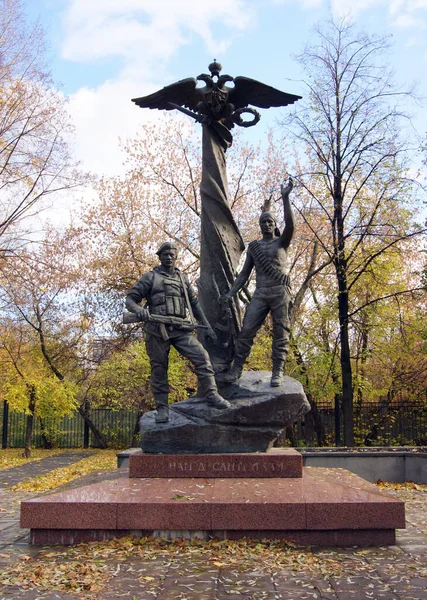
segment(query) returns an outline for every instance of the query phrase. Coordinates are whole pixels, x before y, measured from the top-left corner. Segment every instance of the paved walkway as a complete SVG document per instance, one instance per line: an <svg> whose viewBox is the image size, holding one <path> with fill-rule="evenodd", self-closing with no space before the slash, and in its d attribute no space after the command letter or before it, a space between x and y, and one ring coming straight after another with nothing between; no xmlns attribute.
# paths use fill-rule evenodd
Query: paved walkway
<svg viewBox="0 0 427 600"><path fill-rule="evenodd" d="M314 556L319 559L338 561L343 568L339 576L315 573L310 569L269 569L255 560L250 568L241 569L224 559L222 563L207 563L206 558L194 552L191 557L159 551L156 556L146 559L133 555L125 560L114 556L114 551L103 555L102 566L106 573L102 575L103 590L98 592L81 592L48 591L35 585L26 590L16 587L0 586L0 600L77 600L115 600L121 598L132 600L277 600L281 599L298 600L306 599L345 600L427 600L427 488L415 485L414 489L392 492L406 502L407 529L398 531L396 546L376 548L317 549ZM0 488L0 571L7 572L7 565L42 560L46 563L46 549L28 545L28 531L19 529L19 502L32 496L27 493L14 493ZM65 487L74 487L108 478L128 476L125 468L119 470L91 475L70 483ZM76 556L70 549L55 547L48 550L53 562L55 553L59 553L59 564L75 564ZM99 570L100 559L93 556L93 550L82 550L88 569L92 560ZM304 557L304 548L299 553Z"/></svg>
<svg viewBox="0 0 427 600"><path fill-rule="evenodd" d="M21 482L50 472L55 469L68 466L89 456L89 452L76 451L74 452L67 452L41 459L41 460L29 462L25 464L0 471L0 488L6 488Z"/></svg>

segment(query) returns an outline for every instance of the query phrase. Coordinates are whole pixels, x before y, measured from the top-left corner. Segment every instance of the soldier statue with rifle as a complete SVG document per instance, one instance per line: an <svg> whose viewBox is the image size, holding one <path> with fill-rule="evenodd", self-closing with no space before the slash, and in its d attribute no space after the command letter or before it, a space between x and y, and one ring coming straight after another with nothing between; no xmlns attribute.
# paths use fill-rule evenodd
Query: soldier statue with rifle
<svg viewBox="0 0 427 600"><path fill-rule="evenodd" d="M188 280L175 265L177 257L177 246L172 242L164 242L157 251L161 264L142 276L135 286L130 289L126 298L126 308L135 314L135 318L127 317L124 322L144 321L146 347L151 366L151 384L157 411L156 416L156 423L165 423L169 420L168 397L169 390L168 379L168 358L171 345L192 362L198 378L199 388L210 406L217 409L229 408L230 404L218 393L213 370L208 354L193 334L193 330L200 326L206 328L206 335L215 341L216 335L206 318L193 289ZM140 302L146 299L146 307L141 307Z"/></svg>
<svg viewBox="0 0 427 600"><path fill-rule="evenodd" d="M276 387L282 383L283 369L288 351L290 330L290 283L287 271L287 250L294 234L294 217L289 198L293 185L291 177L288 183L281 186L285 221L285 227L282 233L278 230L275 218L270 211L269 200L263 206L259 221L263 239L249 243L245 264L229 292L221 297L221 301L225 306L242 288L248 280L254 267L256 271L256 290L246 310L242 328L238 337L234 361L231 370L222 377L222 381L233 382L240 378L244 364L251 351L255 336L270 311L273 323L272 368L271 386Z"/></svg>

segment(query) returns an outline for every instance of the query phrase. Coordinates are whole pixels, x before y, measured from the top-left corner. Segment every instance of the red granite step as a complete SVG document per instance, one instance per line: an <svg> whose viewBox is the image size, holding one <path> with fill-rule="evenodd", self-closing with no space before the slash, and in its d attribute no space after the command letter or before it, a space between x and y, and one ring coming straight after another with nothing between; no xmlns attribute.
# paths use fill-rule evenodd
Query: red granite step
<svg viewBox="0 0 427 600"><path fill-rule="evenodd" d="M153 477L176 478L190 477L195 478L244 478L248 477L265 478L297 478L302 477L302 455L292 448L275 448L263 453L201 454L182 454L178 455L152 454L139 453L129 456L129 478Z"/></svg>
<svg viewBox="0 0 427 600"><path fill-rule="evenodd" d="M80 540L101 539L136 531L141 535L181 531L192 532L196 531L219 537L283 537L306 543L322 544L335 539L337 544L383 544L394 543L394 529L405 527L404 504L361 478L343 469L305 468L302 478L169 478L119 479L56 493L24 502L21 506L21 526L31 528L33 543L75 543Z"/></svg>
<svg viewBox="0 0 427 600"><path fill-rule="evenodd" d="M174 533L171 537L194 538L207 540L213 538L237 540L245 538L260 540L284 540L301 545L325 546L332 547L365 546L379 546L394 545L396 541L395 529L361 530L271 530L240 530L197 531L179 530L174 532L149 530L115 530L83 529L79 530L31 529L30 538L30 543L34 545L73 545L97 541L105 541L130 535L140 537L154 536L161 537L168 537L167 533Z"/></svg>

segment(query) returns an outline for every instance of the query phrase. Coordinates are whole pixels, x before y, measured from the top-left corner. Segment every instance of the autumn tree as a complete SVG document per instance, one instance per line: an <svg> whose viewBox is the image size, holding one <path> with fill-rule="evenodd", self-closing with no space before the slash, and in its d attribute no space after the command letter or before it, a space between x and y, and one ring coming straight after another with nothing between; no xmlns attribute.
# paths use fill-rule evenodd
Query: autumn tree
<svg viewBox="0 0 427 600"><path fill-rule="evenodd" d="M414 187L408 176L410 145L404 131L405 117L402 105L411 99L411 92L399 90L394 84L392 74L384 62L389 43L386 39L359 33L345 19L339 22L331 21L323 28L317 30L317 43L307 47L299 59L307 75L307 105L296 108L289 122L300 150L306 153L298 168L300 183L315 212L321 215L321 228L311 220L312 214L299 213L314 234L322 253L332 261L337 290L341 384L344 419L345 445L353 445L353 381L350 334L350 315L357 309L353 304L355 287L362 282L365 274L378 259L409 238L422 232L411 217L411 207L414 197Z"/></svg>
<svg viewBox="0 0 427 600"><path fill-rule="evenodd" d="M34 331L29 330L22 322L18 324L7 320L0 325L0 364L1 368L0 383L0 389L2 396L9 404L12 410L26 413L27 417L24 443L26 456L30 457L35 418L38 417L42 423L45 418L55 419L70 415L77 406L77 387L73 382L59 379L48 366L42 353ZM46 430L43 429L47 440Z"/></svg>
<svg viewBox="0 0 427 600"><path fill-rule="evenodd" d="M32 246L15 250L14 261L7 261L0 275L1 322L8 325L0 329L0 342L15 373L15 379L32 391L32 378L24 374L37 372L40 381L55 382L58 389L73 389L73 396L69 396L68 412L76 408L87 423L99 445L105 447L105 441L91 419L86 409L86 399L90 377L96 361L90 362L93 355L95 331L94 324L95 319L77 285L78 271L70 248L71 240L64 234L48 229L45 239ZM35 411L29 409L30 420ZM15 408L20 405L15 402L10 405ZM11 344L10 339L22 341ZM52 402L53 417L55 412ZM9 385L6 377L5 385Z"/></svg>
<svg viewBox="0 0 427 600"><path fill-rule="evenodd" d="M46 62L44 34L39 24L28 25L21 0L0 0L0 201L0 251L4 256L13 251L22 233L17 233L25 217L32 216L47 205L45 201L56 198L59 192L69 190L83 181L84 177L77 172L66 141L72 131L66 108L66 100L53 81Z"/></svg>

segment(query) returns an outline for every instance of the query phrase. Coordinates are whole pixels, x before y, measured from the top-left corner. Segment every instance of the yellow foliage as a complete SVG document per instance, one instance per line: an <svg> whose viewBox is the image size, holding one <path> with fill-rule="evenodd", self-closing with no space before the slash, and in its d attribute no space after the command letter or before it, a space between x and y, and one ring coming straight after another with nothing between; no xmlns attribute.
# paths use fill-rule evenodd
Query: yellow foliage
<svg viewBox="0 0 427 600"><path fill-rule="evenodd" d="M91 397L92 405L105 406L112 408L119 408L137 406L144 408L151 406L152 396L149 380L150 376L150 365L144 342L135 342L124 351L120 350L100 365L94 374L91 383ZM196 377L189 367L187 361L172 347L169 358L169 365L168 376L170 388L170 403L188 398L188 390L197 390Z"/></svg>

